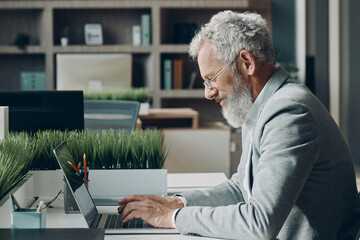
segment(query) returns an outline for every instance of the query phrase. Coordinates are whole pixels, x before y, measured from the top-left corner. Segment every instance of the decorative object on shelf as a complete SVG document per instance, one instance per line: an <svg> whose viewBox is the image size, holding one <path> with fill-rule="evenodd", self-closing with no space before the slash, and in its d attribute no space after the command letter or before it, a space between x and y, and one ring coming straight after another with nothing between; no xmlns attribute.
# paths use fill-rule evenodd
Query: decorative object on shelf
<svg viewBox="0 0 360 240"><path fill-rule="evenodd" d="M88 45L101 45L103 44L103 40L102 25L99 23L86 23L84 26L85 40L85 44Z"/></svg>
<svg viewBox="0 0 360 240"><path fill-rule="evenodd" d="M134 25L132 28L132 36L133 44L134 46L138 46L141 45L141 26L139 25Z"/></svg>
<svg viewBox="0 0 360 240"><path fill-rule="evenodd" d="M20 90L46 90L46 73L44 72L21 72L20 75Z"/></svg>
<svg viewBox="0 0 360 240"><path fill-rule="evenodd" d="M142 14L141 17L141 41L142 45L150 45L151 41L151 21L150 14Z"/></svg>
<svg viewBox="0 0 360 240"><path fill-rule="evenodd" d="M61 31L60 36L61 37L60 40L61 46L67 46L68 44L69 31L69 27L67 26Z"/></svg>
<svg viewBox="0 0 360 240"><path fill-rule="evenodd" d="M0 109L0 142L8 136L9 128L9 107L7 106L1 106Z"/></svg>
<svg viewBox="0 0 360 240"><path fill-rule="evenodd" d="M16 38L14 42L15 45L21 50L25 51L27 46L30 44L30 36L27 34L23 33L19 33Z"/></svg>
<svg viewBox="0 0 360 240"><path fill-rule="evenodd" d="M192 38L194 37L196 29L197 29L197 24L193 23L176 23L174 26L174 39L175 43L180 44L189 44Z"/></svg>

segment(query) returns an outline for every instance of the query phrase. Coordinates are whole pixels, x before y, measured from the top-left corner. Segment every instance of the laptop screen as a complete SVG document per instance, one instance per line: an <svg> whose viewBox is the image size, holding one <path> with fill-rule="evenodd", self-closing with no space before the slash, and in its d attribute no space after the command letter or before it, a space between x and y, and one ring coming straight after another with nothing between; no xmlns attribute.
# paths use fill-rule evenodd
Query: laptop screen
<svg viewBox="0 0 360 240"><path fill-rule="evenodd" d="M64 173L66 179L68 184L69 185L80 210L88 223L98 213L95 205L91 196L82 179L71 166L69 162L76 166L77 166L79 161L75 160L66 142L64 142L54 149L54 153L59 164Z"/></svg>

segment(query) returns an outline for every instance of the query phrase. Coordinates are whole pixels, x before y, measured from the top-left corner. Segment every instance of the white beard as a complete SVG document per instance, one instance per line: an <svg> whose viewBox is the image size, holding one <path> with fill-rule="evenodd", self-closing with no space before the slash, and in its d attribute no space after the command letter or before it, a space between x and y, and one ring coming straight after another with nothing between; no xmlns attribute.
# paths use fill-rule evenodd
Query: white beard
<svg viewBox="0 0 360 240"><path fill-rule="evenodd" d="M236 84L237 86L234 93L227 94L225 97L227 100L229 102L222 107L222 115L227 121L229 125L235 128L240 128L246 119L246 116L253 104L253 100L251 95L249 91L246 87L241 77L237 75L236 80Z"/></svg>

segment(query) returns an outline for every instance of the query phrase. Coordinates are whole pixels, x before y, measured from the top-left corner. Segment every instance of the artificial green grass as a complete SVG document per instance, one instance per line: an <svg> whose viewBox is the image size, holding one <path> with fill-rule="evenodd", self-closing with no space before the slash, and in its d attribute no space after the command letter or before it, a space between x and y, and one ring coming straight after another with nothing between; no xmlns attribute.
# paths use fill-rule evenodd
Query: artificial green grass
<svg viewBox="0 0 360 240"><path fill-rule="evenodd" d="M143 103L143 102L147 102L149 97L149 93L148 88L142 87L144 88L128 88L113 90L108 90L94 91L96 90L90 91L84 91L84 99L87 100L128 100L137 101Z"/></svg>
<svg viewBox="0 0 360 240"><path fill-rule="evenodd" d="M0 145L0 200L25 176L29 169L34 155L32 149L34 149L33 141L31 141L28 135L24 133L14 135L10 134L7 138L2 141Z"/></svg>
<svg viewBox="0 0 360 240"><path fill-rule="evenodd" d="M0 200L30 169L41 170L54 170L60 168L53 153L54 148L64 141L67 142L76 162L82 161L85 152L88 164L91 169L161 169L169 152L163 144L163 132L160 130L135 130L130 132L122 130L84 131L48 131L39 131L32 135L25 133L10 133L8 137L0 142Z"/></svg>

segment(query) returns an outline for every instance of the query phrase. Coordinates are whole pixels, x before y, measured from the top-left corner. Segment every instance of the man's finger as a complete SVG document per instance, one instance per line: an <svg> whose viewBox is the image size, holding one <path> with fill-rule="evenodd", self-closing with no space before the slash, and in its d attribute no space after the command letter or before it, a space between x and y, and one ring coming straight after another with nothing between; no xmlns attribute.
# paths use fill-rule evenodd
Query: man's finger
<svg viewBox="0 0 360 240"><path fill-rule="evenodd" d="M131 215L131 212L137 210L137 209L141 209L141 202L131 202L127 204L126 205L122 210L121 214L122 220L126 218L130 213Z"/></svg>
<svg viewBox="0 0 360 240"><path fill-rule="evenodd" d="M118 201L118 204L125 204L129 202L136 201L140 201L144 199L144 195L133 195L126 197Z"/></svg>
<svg viewBox="0 0 360 240"><path fill-rule="evenodd" d="M134 210L136 211L132 211L128 216L127 214L126 218L122 219L122 222L125 223L132 220L136 218L137 219L141 219L146 220L144 219L143 218L140 211Z"/></svg>
<svg viewBox="0 0 360 240"><path fill-rule="evenodd" d="M118 207L118 213L122 213L123 210L126 206L126 204L124 204Z"/></svg>

